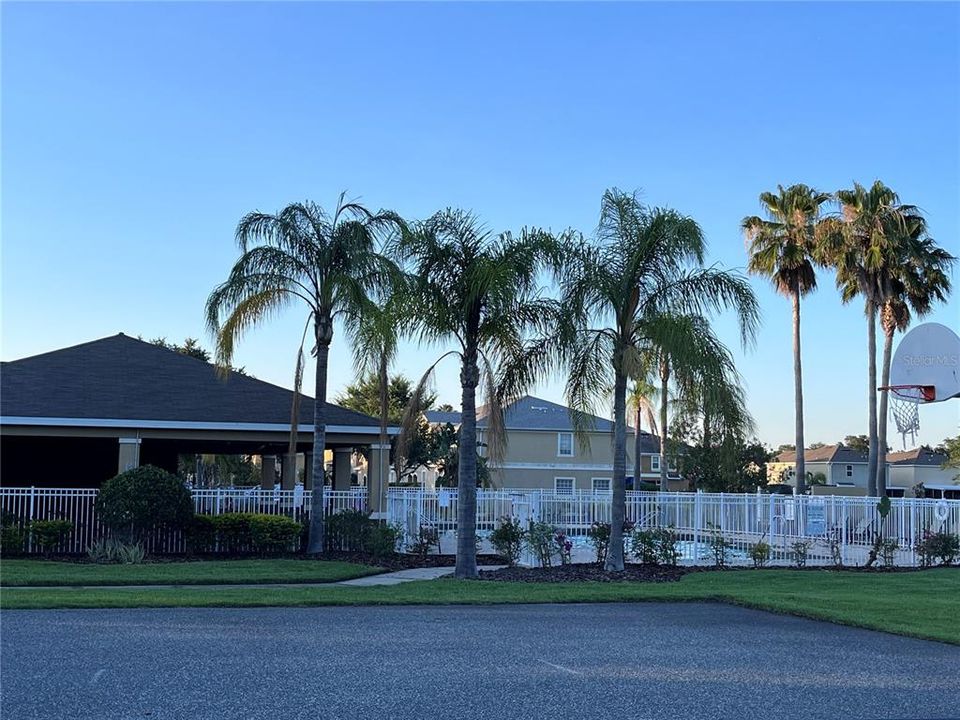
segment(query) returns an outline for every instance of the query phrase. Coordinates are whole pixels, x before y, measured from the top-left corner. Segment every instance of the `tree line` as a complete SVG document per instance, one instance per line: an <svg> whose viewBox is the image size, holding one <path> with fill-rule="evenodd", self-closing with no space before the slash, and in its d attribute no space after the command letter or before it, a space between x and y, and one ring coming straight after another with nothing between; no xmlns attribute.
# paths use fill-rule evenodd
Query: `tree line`
<svg viewBox="0 0 960 720"><path fill-rule="evenodd" d="M213 290L206 304L207 325L216 339L215 360L228 366L244 333L296 303L308 310L296 358L295 386L302 385L305 346L316 359L313 477L324 478L328 354L337 327L349 337L358 374L378 377L382 442L387 442L390 367L403 337L444 349L415 387L402 419L396 453L407 454L428 399L435 367L448 360L458 363L461 389L461 425L457 458L458 516L456 577L476 577L475 531L478 391L485 411L487 454L493 465L503 456L503 408L537 383L559 373L566 377L566 394L580 438L599 405L613 406L612 538L606 568L622 569L625 510L627 407L659 417L662 456L668 457L668 403L673 401L676 417L701 428L703 443L711 444L753 428L732 354L714 333L710 322L719 312L733 313L744 348L753 345L759 324L759 306L747 279L741 273L706 264L706 239L697 221L672 209L645 206L636 194L610 189L603 194L597 228L590 236L572 229L559 233L528 227L517 233L494 233L473 213L449 208L421 221L408 221L393 211L374 212L341 196L331 213L311 202L294 203L273 214L253 211L241 219L235 234L241 254L225 281ZM885 288L871 296L891 301L888 289L931 276L927 267L908 278L890 273L875 279L874 236L859 215L821 218L819 209L829 198L793 187L760 197L769 218L748 218L742 223L750 241L750 271L770 274L778 288L794 299L798 447L802 447L802 402L799 354L799 297L815 285L814 262L844 258L841 287L858 288L864 267L869 288ZM308 553L322 551L323 525L322 481L313 488ZM871 256L858 265L852 241L866 237ZM918 244L933 243L912 221L903 220ZM913 295L903 295L905 305L921 315L924 307ZM661 462L661 484L666 488L668 463ZM942 296L950 287L945 274L938 290ZM894 229L885 219L872 229ZM891 261L900 257L882 244ZM902 218L922 216L899 210ZM942 267L953 260L943 252Z"/></svg>

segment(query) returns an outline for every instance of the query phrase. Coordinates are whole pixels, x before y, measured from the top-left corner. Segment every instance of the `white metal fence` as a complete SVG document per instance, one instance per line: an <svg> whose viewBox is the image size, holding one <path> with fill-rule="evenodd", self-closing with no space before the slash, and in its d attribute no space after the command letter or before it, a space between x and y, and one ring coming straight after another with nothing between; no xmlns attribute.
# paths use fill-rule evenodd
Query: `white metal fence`
<svg viewBox="0 0 960 720"><path fill-rule="evenodd" d="M712 562L711 537L718 535L728 543L727 562L731 564L750 564L749 549L761 540L771 546L770 564L793 564L800 543L810 564L864 565L878 533L899 544L894 558L897 565L917 565L916 545L925 531L960 533L960 501L905 498L890 499L891 511L882 521L875 498L832 496L799 496L763 494L629 492L626 501L626 518L639 529L672 528L681 536L684 560L688 562ZM582 491L564 494L532 490L477 490L477 529L480 536L489 533L507 516L548 523L583 547L592 524L611 522L611 494ZM389 520L402 523L409 540L422 524L442 534L457 531L457 490L416 490L390 491L388 499Z"/></svg>
<svg viewBox="0 0 960 720"><path fill-rule="evenodd" d="M877 532L899 543L895 558L897 565L917 565L916 545L924 531L960 533L960 501L905 498L890 499L891 511L882 522L874 498L793 495L631 492L627 493L626 518L640 528L673 527L681 536L685 547L684 558L690 562L706 562L710 557L709 538L717 532L730 544L728 563L749 563L748 549L761 540L771 545L773 565L791 563L797 542L805 544L809 564L829 564L838 559L846 565L864 565ZM546 522L584 547L592 523L610 523L611 493L578 492L566 494L526 489L477 490L477 531L482 538L494 530L504 517ZM29 488L0 488L0 509L6 522L13 521L26 529L33 520L66 519L74 526L56 552L81 553L104 534L95 512L97 489ZM192 490L196 513L214 516L234 511L285 515L301 521L310 515L310 491L249 488ZM457 532L457 490L393 489L388 492L386 520L402 525L409 543L423 525L442 535ZM363 510L366 505L366 489L361 487L345 491L324 490L324 508L329 515L346 509ZM151 551L184 552L184 540L179 534L158 535L149 541ZM27 534L26 552L38 552Z"/></svg>

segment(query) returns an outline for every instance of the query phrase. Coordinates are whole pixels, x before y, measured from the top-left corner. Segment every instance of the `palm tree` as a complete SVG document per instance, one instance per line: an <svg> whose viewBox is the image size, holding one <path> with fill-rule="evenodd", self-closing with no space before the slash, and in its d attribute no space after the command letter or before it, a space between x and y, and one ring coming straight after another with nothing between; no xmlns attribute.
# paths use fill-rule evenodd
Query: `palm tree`
<svg viewBox="0 0 960 720"><path fill-rule="evenodd" d="M930 313L935 303L946 301L951 289L949 273L955 258L938 246L927 236L926 224L922 217L914 217L908 222L908 226L895 251L895 256L887 266L888 272L882 283L882 304L879 312L880 324L884 337L882 357L880 386L886 388L890 383L890 371L894 333L908 328L912 316L923 317ZM887 446L888 390L880 390L878 417L878 456L876 481L878 489L886 487L886 454Z"/></svg>
<svg viewBox="0 0 960 720"><path fill-rule="evenodd" d="M652 356L656 357L659 369L660 389L661 460L660 467L661 491L668 491L669 445L668 399L671 383L676 387L678 415L688 421L699 418L703 425L703 447L710 447L714 428L726 438L732 435L743 437L755 428L747 408L740 377L729 349L716 337L707 319L698 315L677 315L665 314L657 318L651 318L647 324Z"/></svg>
<svg viewBox="0 0 960 720"><path fill-rule="evenodd" d="M517 240L508 233L494 236L474 215L463 211L449 209L439 213L403 235L395 250L410 263L413 282L408 286L406 304L417 309L410 328L421 342L452 344L457 348L442 355L422 377L403 421L397 453L402 454L421 412L420 401L425 395L437 363L451 354L460 358L461 412L458 470L458 523L455 577L476 578L477 388L483 380L486 424L485 439L489 458L495 462L503 456L502 393L498 391L497 370L499 359L521 344L525 332L546 313L548 302L540 298L537 277L548 248L548 236L536 231L526 232Z"/></svg>
<svg viewBox="0 0 960 720"><path fill-rule="evenodd" d="M776 290L791 299L793 314L793 335L795 411L796 481L798 492L804 492L806 480L804 450L803 394L800 329L800 306L802 297L816 288L815 260L819 258L817 230L823 204L830 200L830 194L819 192L801 183L785 188L779 184L777 193L763 192L759 199L767 217L749 216L744 218L741 225L748 241L749 273L769 277Z"/></svg>
<svg viewBox="0 0 960 720"><path fill-rule="evenodd" d="M242 218L235 233L241 253L226 281L214 288L206 303L207 325L216 338L216 357L219 364L230 364L237 342L246 331L263 323L277 312L301 300L308 310L307 326L312 322L316 357L313 451L313 479L308 554L323 552L323 504L327 374L329 350L333 338L335 322L342 321L349 334L355 333L362 318L375 306L371 297L389 290L399 273L395 265L377 250L381 235L403 227L403 221L394 213L382 211L376 214L341 195L331 216L313 202L292 203L275 214L252 212ZM302 343L297 376L302 378ZM295 388L294 396L298 399L300 387Z"/></svg>
<svg viewBox="0 0 960 720"><path fill-rule="evenodd" d="M843 302L847 303L859 296L864 299L868 334L868 494L875 496L885 493L885 482L877 482L881 471L877 407L876 320L887 299L894 299L890 309L889 324L895 328L898 311L902 315L903 307L895 302L894 282L899 277L900 281L909 277L905 270L898 267L906 258L912 232L922 239L925 232L921 212L914 206L902 204L895 192L879 180L868 189L856 182L853 189L838 191L836 195L840 206L840 216L825 223L823 235L826 255L837 270L836 280Z"/></svg>
<svg viewBox="0 0 960 720"><path fill-rule="evenodd" d="M647 372L640 372L634 380L627 399L628 407L635 415L634 473L634 488L637 489L642 477L642 420L646 419L653 435L657 435L658 431L655 413L655 397L656 389L649 381Z"/></svg>
<svg viewBox="0 0 960 720"><path fill-rule="evenodd" d="M569 405L580 412L572 414L579 435L590 429L585 423L598 402L607 399L613 387L614 430L613 493L610 542L605 569L623 570L623 527L625 519L626 423L626 393L628 378L637 376L653 337L652 326L668 314L700 314L722 307L736 310L744 339L751 338L757 325L758 306L746 279L714 267L702 267L706 243L697 222L670 209L647 208L636 195L613 189L604 193L596 241L587 243L577 233L568 233L554 262L561 296L545 321L544 336L531 343L510 362L509 383L528 383L545 376L559 366L568 369L566 392Z"/></svg>

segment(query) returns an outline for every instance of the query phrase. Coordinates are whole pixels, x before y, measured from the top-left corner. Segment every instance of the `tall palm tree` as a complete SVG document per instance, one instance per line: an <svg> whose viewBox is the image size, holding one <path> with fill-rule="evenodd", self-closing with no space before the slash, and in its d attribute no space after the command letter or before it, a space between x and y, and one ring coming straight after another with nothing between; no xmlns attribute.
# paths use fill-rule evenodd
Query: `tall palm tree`
<svg viewBox="0 0 960 720"><path fill-rule="evenodd" d="M748 242L749 272L768 277L778 292L790 298L792 305L795 402L796 481L798 492L804 492L806 480L804 449L803 393L800 330L801 298L816 288L815 260L819 258L818 241L818 225L821 219L821 207L832 197L801 183L785 188L779 184L777 193L763 192L759 198L766 217L750 216L744 218L741 225Z"/></svg>
<svg viewBox="0 0 960 720"><path fill-rule="evenodd" d="M362 317L374 308L374 297L389 290L398 275L397 266L378 251L382 236L403 227L403 221L393 212L373 212L341 195L331 215L312 202L292 203L275 214L254 211L241 218L235 234L241 253L227 279L213 290L206 303L207 325L216 338L216 359L222 365L230 364L237 342L246 331L263 323L275 313L299 301L308 309L307 324L312 322L316 356L311 518L307 552L320 553L323 548L324 509L323 505L328 355L335 323L341 320L348 333L355 333Z"/></svg>
<svg viewBox="0 0 960 720"><path fill-rule="evenodd" d="M626 423L626 392L628 379L637 375L652 337L651 326L666 314L702 314L722 307L736 310L744 339L753 336L758 320L758 305L746 279L714 267L703 267L705 240L697 222L673 210L645 207L636 195L612 189L603 194L596 240L588 243L575 233L565 235L561 253L554 258L561 294L544 329L544 336L532 342L510 362L507 384L532 382L563 366L568 370L566 393L569 404L575 409L574 420L579 435L588 430L586 417L613 391L614 420L611 535L606 564L607 570L623 570L623 527L625 519Z"/></svg>
<svg viewBox="0 0 960 720"><path fill-rule="evenodd" d="M713 427L718 427L725 435L733 432L743 436L753 428L753 422L746 408L740 378L731 352L715 335L707 319L699 315L666 314L646 320L651 354L656 358L659 370L660 396L661 453L660 474L661 491L668 491L669 445L668 398L671 384L676 388L677 404L681 415L687 417L700 416L704 425L703 446L710 446Z"/></svg>
<svg viewBox="0 0 960 720"><path fill-rule="evenodd" d="M414 281L409 285L406 304L417 309L410 328L421 342L452 344L457 348L442 355L422 377L403 421L398 451L402 452L420 414L420 401L425 395L435 367L442 359L453 354L460 358L461 416L458 469L458 523L455 577L476 578L477 388L484 382L485 441L489 458L495 462L502 457L504 440L501 395L498 391L497 370L500 359L520 345L525 334L545 313L549 304L541 298L537 276L545 258L548 236L536 231L526 232L518 239L508 233L493 235L473 214L453 209L438 213L402 236L395 253L408 261Z"/></svg>
<svg viewBox="0 0 960 720"><path fill-rule="evenodd" d="M855 182L853 189L837 191L836 196L840 206L840 216L825 223L823 237L827 255L837 271L836 282L845 304L858 296L864 299L868 334L868 494L875 496L885 493L885 482L877 482L881 467L879 461L880 449L877 406L876 320L891 292L891 282L900 272L895 266L904 259L905 246L909 244L911 231L923 235L921 212L915 206L902 204L897 193L878 180L869 189ZM898 309L891 306L891 314L895 315ZM897 325L892 315L891 324Z"/></svg>
<svg viewBox="0 0 960 720"><path fill-rule="evenodd" d="M880 386L886 388L890 383L890 371L894 334L906 330L913 316L921 318L930 313L935 303L946 301L951 289L949 273L955 258L938 246L927 235L926 222L920 217L909 220L906 232L896 247L895 255L888 264L888 272L882 283L882 304L879 312L880 324L884 337L882 356ZM878 438L877 487L885 490L888 411L888 389L880 391L878 415Z"/></svg>
<svg viewBox="0 0 960 720"><path fill-rule="evenodd" d="M658 430L655 409L655 397L656 390L650 382L646 371L642 371L634 380L627 399L628 409L634 413L635 421L634 464L634 488L637 489L642 477L642 425L645 417L653 435L658 435Z"/></svg>

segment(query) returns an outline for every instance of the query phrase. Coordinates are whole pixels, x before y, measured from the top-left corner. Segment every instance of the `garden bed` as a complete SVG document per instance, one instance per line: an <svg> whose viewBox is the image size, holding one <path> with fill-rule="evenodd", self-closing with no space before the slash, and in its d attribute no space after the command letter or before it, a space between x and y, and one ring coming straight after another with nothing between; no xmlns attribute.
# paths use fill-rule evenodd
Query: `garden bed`
<svg viewBox="0 0 960 720"><path fill-rule="evenodd" d="M538 583L595 582L673 582L690 573L707 569L698 567L643 564L626 564L623 572L608 572L595 563L575 563L544 568L508 567L495 570L480 571L479 580L493 581Z"/></svg>
<svg viewBox="0 0 960 720"><path fill-rule="evenodd" d="M424 556L404 553L386 557L374 558L368 554L357 552L333 551L325 553L321 556L323 560L340 561L379 567L391 570L438 567L454 567L456 560L455 555L449 554L432 554ZM506 562L500 556L489 554L477 554L477 566L497 566L502 565Z"/></svg>

